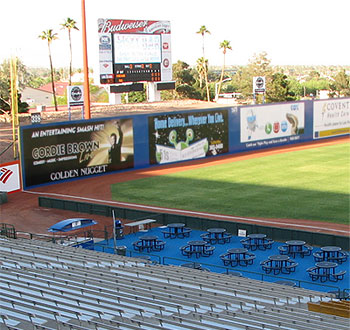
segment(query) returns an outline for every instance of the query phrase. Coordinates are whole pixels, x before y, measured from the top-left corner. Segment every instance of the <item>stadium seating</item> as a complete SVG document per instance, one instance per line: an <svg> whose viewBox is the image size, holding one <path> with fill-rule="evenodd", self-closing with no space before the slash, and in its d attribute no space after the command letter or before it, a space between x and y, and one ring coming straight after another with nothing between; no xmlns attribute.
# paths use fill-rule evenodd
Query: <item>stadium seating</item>
<svg viewBox="0 0 350 330"><path fill-rule="evenodd" d="M21 330L26 329L153 329L215 330L232 329L286 329L309 330L311 325L319 330L348 329L348 324L344 318L308 310L308 303L333 303L337 301L332 294L320 292L239 277L176 266L154 265L150 261L65 246L48 242L25 239L0 238L0 266L1 270L0 287L0 328Z"/></svg>

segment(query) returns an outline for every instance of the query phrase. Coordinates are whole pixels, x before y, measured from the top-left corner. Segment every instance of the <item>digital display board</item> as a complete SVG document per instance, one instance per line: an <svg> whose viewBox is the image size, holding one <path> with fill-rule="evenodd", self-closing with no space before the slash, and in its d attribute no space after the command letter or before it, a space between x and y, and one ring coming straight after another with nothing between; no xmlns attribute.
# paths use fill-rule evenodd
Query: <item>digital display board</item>
<svg viewBox="0 0 350 330"><path fill-rule="evenodd" d="M114 46L114 63L161 63L161 39L160 35L136 34L113 34Z"/></svg>
<svg viewBox="0 0 350 330"><path fill-rule="evenodd" d="M126 20L104 19L98 19L99 45L100 73L100 80L101 84L113 84L133 82L166 82L172 80L171 52L170 25L169 21Z"/></svg>

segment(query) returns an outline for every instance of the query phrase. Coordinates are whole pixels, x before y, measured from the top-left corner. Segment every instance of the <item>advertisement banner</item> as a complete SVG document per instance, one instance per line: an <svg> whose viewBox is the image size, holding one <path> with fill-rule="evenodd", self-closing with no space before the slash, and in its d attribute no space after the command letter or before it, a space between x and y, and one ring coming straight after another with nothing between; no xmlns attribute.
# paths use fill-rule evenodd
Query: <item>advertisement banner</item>
<svg viewBox="0 0 350 330"><path fill-rule="evenodd" d="M245 107L241 108L240 119L241 136L240 139L241 143L246 143L246 147L253 147L262 145L263 143L254 143L255 141L270 140L270 141L264 143L269 145L273 144L282 143L299 139L300 135L304 133L305 119L305 114L304 103L285 103L287 104L269 105L258 107Z"/></svg>
<svg viewBox="0 0 350 330"><path fill-rule="evenodd" d="M23 127L21 131L23 176L24 187L28 187L41 184L50 183L71 179L110 172L122 169L134 167L134 155L133 124L132 119L112 119L114 120L95 121L91 123L82 122L76 123L55 124L35 127Z"/></svg>
<svg viewBox="0 0 350 330"><path fill-rule="evenodd" d="M313 129L314 135L314 139L316 139L346 134L350 134L350 99L330 99L322 101L314 101L314 125Z"/></svg>
<svg viewBox="0 0 350 330"><path fill-rule="evenodd" d="M0 166L0 191L7 192L13 192L21 190L21 185L20 174L19 163L20 162L16 161L15 162L11 162L2 164Z"/></svg>
<svg viewBox="0 0 350 330"><path fill-rule="evenodd" d="M162 164L186 160L201 158L214 155L228 153L228 115L227 110L214 111L190 113L181 113L169 115L150 116L148 119L149 127L149 150L150 164Z"/></svg>

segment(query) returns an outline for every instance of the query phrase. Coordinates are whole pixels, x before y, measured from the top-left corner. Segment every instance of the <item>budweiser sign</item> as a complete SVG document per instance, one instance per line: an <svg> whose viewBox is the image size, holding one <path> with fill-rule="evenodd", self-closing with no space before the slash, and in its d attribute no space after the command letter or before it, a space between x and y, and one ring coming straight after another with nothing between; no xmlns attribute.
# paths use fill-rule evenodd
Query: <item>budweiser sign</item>
<svg viewBox="0 0 350 330"><path fill-rule="evenodd" d="M163 33L170 33L170 21L159 21L137 20L129 20L107 19L98 19L98 32L101 33L147 33L151 34L156 33L158 34Z"/></svg>

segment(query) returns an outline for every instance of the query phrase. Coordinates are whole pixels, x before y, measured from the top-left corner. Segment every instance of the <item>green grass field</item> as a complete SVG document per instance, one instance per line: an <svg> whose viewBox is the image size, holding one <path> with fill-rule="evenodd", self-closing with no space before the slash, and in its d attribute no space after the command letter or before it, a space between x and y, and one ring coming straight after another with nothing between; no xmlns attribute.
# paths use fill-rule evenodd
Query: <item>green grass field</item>
<svg viewBox="0 0 350 330"><path fill-rule="evenodd" d="M349 224L350 162L350 151L348 142L335 145L290 152L236 162L180 172L168 175L147 178L115 184L111 186L113 200L157 206L246 217L281 218L306 219Z"/></svg>

